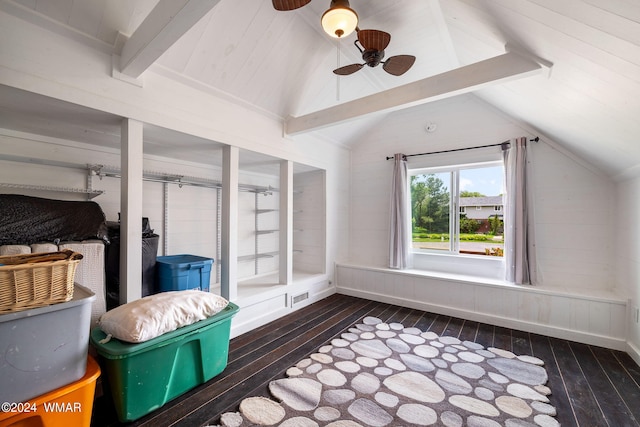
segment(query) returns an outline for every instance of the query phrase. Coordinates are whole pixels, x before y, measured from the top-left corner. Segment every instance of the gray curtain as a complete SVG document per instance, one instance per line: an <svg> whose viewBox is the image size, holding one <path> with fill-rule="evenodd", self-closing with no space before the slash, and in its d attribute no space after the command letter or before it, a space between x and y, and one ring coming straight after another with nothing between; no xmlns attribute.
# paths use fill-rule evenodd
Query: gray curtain
<svg viewBox="0 0 640 427"><path fill-rule="evenodd" d="M510 141L507 147L503 147L503 157L505 169L505 179L507 196L505 202L504 223L506 275L505 279L510 282L518 284L532 284L536 283L535 252L535 244L533 230L532 206L530 202L532 193L528 189L528 175L527 138L523 137Z"/></svg>
<svg viewBox="0 0 640 427"><path fill-rule="evenodd" d="M389 267L396 269L404 269L408 267L410 263L410 233L409 196L407 176L407 163L405 155L396 153L394 156L394 167L392 181L391 196L389 254Z"/></svg>

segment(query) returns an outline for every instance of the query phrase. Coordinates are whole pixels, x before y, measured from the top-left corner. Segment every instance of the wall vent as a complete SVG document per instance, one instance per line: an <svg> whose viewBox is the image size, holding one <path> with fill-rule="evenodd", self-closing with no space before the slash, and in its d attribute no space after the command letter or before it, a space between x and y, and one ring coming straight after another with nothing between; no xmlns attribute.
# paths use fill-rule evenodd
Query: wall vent
<svg viewBox="0 0 640 427"><path fill-rule="evenodd" d="M292 296L291 301L291 306L293 306L309 298L309 293L307 292L294 296Z"/></svg>

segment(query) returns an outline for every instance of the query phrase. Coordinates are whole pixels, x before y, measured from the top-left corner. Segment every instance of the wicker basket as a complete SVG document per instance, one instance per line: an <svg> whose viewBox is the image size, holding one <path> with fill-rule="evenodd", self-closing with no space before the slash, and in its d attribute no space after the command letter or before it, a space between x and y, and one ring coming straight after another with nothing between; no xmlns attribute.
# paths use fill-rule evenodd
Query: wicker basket
<svg viewBox="0 0 640 427"><path fill-rule="evenodd" d="M69 301L73 296L75 271L82 258L82 254L69 250L59 252L39 253L20 255L0 256L0 308L0 313L7 313Z"/></svg>

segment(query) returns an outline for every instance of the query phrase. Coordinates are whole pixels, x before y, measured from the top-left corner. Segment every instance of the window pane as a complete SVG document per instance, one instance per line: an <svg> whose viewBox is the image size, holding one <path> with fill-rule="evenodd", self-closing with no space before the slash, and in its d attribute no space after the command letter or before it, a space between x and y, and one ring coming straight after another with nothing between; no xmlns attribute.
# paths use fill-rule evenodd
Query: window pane
<svg viewBox="0 0 640 427"><path fill-rule="evenodd" d="M460 235L459 252L469 254L502 256L504 247L503 224L502 195L504 191L503 180L504 175L502 166L486 167L460 170L460 207L465 209L460 214Z"/></svg>
<svg viewBox="0 0 640 427"><path fill-rule="evenodd" d="M413 239L413 249L443 250L451 251L450 235L451 172L444 173L422 174L411 176L411 191Z"/></svg>

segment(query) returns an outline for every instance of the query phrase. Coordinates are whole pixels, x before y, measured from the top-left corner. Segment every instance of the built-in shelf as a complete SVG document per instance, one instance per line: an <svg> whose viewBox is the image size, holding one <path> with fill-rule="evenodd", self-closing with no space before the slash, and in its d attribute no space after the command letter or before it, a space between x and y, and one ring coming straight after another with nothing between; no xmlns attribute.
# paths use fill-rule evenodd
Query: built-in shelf
<svg viewBox="0 0 640 427"><path fill-rule="evenodd" d="M278 230L260 230L256 231L256 234L260 235L263 234L270 234L280 231Z"/></svg>
<svg viewBox="0 0 640 427"><path fill-rule="evenodd" d="M254 273L257 275L264 274L264 268L273 268L272 262L258 262L262 259L278 257L278 251L270 252L274 248L271 241L273 238L264 236L276 233L280 230L270 227L278 227L278 223L273 215L261 215L279 211L277 204L274 203L276 199L262 196L272 196L274 192L268 191L261 194L256 193L254 199L254 254L243 257L239 261L254 261ZM261 242L271 242L265 249L268 251L263 251L261 247ZM267 188L277 191L274 187L268 186Z"/></svg>
<svg viewBox="0 0 640 427"><path fill-rule="evenodd" d="M267 258L272 258L278 255L280 253L276 252L271 252L269 253L265 253L255 254L240 256L237 257L238 261L253 261L258 259Z"/></svg>
<svg viewBox="0 0 640 427"><path fill-rule="evenodd" d="M51 192L68 193L85 194L91 199L100 195L105 191L76 188L60 187L46 186L34 185L22 184L4 183L0 183L0 187L30 190Z"/></svg>

